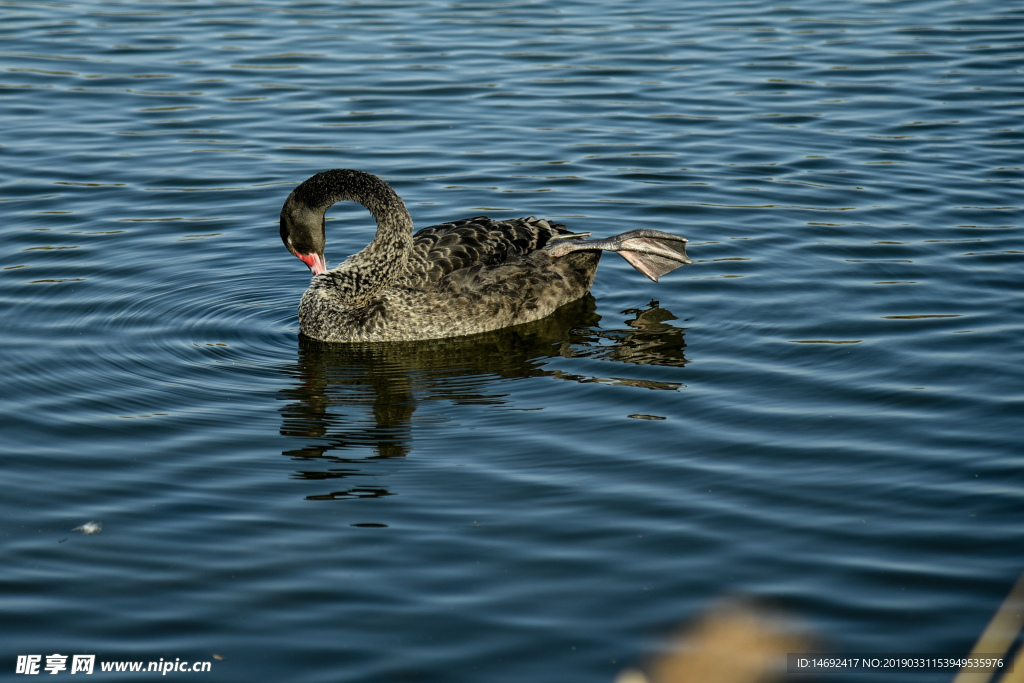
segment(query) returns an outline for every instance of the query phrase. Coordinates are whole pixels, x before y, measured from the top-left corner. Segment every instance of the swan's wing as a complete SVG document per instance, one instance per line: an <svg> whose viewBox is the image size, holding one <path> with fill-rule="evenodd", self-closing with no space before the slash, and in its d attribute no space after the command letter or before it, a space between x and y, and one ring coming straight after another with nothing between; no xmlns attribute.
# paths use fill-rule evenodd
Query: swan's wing
<svg viewBox="0 0 1024 683"><path fill-rule="evenodd" d="M520 259L543 247L554 237L569 233L565 226L532 217L507 220L496 220L481 216L424 228L415 234L410 274L417 272L428 282L436 283L453 272L476 267L492 267Z"/></svg>

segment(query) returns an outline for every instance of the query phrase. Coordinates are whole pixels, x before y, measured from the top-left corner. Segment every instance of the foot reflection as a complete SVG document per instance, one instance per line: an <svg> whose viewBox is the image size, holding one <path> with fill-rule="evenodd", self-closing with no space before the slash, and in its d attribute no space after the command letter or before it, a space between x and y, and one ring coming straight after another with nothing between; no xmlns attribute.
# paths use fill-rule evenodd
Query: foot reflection
<svg viewBox="0 0 1024 683"><path fill-rule="evenodd" d="M635 386L659 390L676 390L681 383L632 378L597 376L546 367L556 358L586 358L628 364L682 367L686 364L684 330L667 322L677 318L653 300L646 308L623 311L630 316L623 329L600 329L594 298L588 295L541 321L469 337L401 343L327 344L300 337L296 365L285 369L294 384L279 394L283 401L281 434L295 439L297 447L282 454L303 464L294 477L309 480L336 480L330 493L306 496L308 500L371 498L393 495L387 488L362 482L359 478L378 475L370 465L375 461L407 455L412 448L413 414L421 401L446 400L454 404L504 404L509 401L498 380L544 376L565 380Z"/></svg>

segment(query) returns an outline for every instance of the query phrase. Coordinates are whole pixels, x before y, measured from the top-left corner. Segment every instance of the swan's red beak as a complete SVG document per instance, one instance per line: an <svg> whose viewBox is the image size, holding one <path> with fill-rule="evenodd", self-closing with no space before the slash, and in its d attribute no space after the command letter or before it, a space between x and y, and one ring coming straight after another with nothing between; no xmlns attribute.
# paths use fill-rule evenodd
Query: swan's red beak
<svg viewBox="0 0 1024 683"><path fill-rule="evenodd" d="M309 268L314 276L327 271L325 262L322 256L314 253L315 254L296 254L300 260L304 262Z"/></svg>

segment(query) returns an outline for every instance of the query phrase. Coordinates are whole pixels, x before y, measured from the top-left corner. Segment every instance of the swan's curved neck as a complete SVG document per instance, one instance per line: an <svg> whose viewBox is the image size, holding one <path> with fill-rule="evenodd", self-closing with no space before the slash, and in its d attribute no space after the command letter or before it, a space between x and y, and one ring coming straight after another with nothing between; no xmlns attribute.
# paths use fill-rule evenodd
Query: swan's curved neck
<svg viewBox="0 0 1024 683"><path fill-rule="evenodd" d="M393 282L406 269L412 248L413 223L403 201L387 183L374 175L355 170L337 169L317 174L296 187L288 201L295 209L311 211L323 235L324 215L329 207L338 201L354 201L365 207L376 220L377 230L374 239L362 250L331 271L341 295L354 304L370 298Z"/></svg>

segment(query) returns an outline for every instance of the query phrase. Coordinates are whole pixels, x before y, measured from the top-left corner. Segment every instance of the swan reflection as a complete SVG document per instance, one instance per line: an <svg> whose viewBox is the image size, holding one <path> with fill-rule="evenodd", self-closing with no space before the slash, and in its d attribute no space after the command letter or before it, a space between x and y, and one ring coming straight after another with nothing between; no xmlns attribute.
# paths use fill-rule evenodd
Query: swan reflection
<svg viewBox="0 0 1024 683"><path fill-rule="evenodd" d="M282 454L302 463L294 477L309 480L335 480L328 493L306 496L311 500L382 497L393 494L379 483L376 462L409 454L413 446L413 428L417 424L437 420L436 415L414 415L420 403L442 400L454 405L504 405L510 403L503 380L543 377L579 382L634 386L655 390L677 390L682 383L624 376L625 364L681 367L686 364L684 330L668 322L677 318L653 300L646 308L623 311L629 318L622 329L600 329L594 298L590 294L537 322L468 337L402 343L326 344L300 336L296 365L286 369L293 383L279 395L283 401L281 435L293 438L297 445ZM610 361L611 377L566 370L574 363L560 363L561 369L547 367L559 358ZM361 480L373 476L374 483Z"/></svg>

